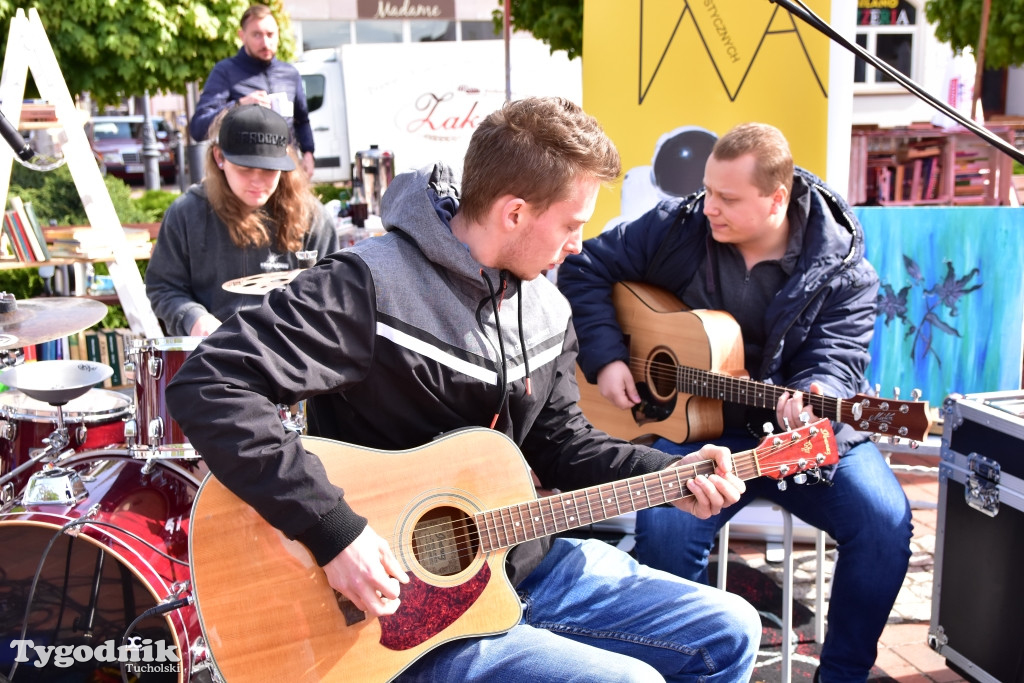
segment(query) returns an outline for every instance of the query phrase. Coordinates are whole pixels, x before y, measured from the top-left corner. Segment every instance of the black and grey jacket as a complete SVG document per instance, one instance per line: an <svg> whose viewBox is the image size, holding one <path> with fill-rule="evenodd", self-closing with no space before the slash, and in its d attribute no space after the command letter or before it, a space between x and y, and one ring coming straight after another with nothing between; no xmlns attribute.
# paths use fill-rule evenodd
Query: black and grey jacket
<svg viewBox="0 0 1024 683"><path fill-rule="evenodd" d="M659 470L673 461L667 454L615 440L591 427L576 406L575 343L568 303L545 277L522 283L507 273L483 267L454 236L447 222L459 206L451 170L439 167L398 176L384 195L382 215L388 233L337 253L266 298L260 308L242 312L223 325L190 356L166 391L170 410L215 475L288 536L302 541L323 565L343 549L365 528L366 520L346 504L343 491L327 482L319 461L304 452L298 439L284 433L274 405L306 400L312 434L378 449L399 450L421 445L444 433L470 426L492 427L511 437L545 486L569 490ZM510 553L510 578L517 583L540 560L542 548L532 541ZM389 474L381 471L380 487L389 486Z"/></svg>

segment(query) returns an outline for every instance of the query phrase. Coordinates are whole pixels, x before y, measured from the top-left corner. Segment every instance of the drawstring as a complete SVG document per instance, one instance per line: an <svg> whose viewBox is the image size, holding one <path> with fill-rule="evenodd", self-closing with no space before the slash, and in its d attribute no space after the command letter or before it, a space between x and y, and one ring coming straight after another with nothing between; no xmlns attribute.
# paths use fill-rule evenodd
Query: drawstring
<svg viewBox="0 0 1024 683"><path fill-rule="evenodd" d="M532 383L530 373L528 356L526 344L524 336L523 317L524 302L522 284L521 279L519 282L519 294L520 298L518 310L518 327L520 346L522 350L525 370L525 387L526 395L532 395Z"/></svg>
<svg viewBox="0 0 1024 683"><path fill-rule="evenodd" d="M509 392L507 380L506 356L503 343L499 314L502 297L497 297L492 283L482 269L480 274L488 286L492 308L495 316L495 321L499 346L500 361L498 375L501 388L501 397L495 413L489 428L494 429L506 402ZM503 295L507 286L507 281L501 276L501 295Z"/></svg>
<svg viewBox="0 0 1024 683"><path fill-rule="evenodd" d="M495 291L493 284L481 269L480 274L488 286L492 308L495 316L500 357L500 365L498 373L498 377L502 390L500 401L490 424L490 428L495 428L501 412L507 402L510 391L508 386L507 373L507 357L505 352L499 314L504 295L507 289L508 282L503 272L501 276L501 288L499 293ZM523 320L523 301L521 280L519 286L520 299L518 311L518 333L520 346L523 352L525 375L525 389L527 395L532 395L532 380L530 376L529 362L524 333Z"/></svg>

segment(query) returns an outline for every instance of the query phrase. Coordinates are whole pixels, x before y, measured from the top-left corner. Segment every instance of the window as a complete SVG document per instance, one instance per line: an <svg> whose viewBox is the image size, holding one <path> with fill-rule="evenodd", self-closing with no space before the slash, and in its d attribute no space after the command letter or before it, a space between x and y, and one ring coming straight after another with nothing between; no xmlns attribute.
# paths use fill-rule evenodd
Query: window
<svg viewBox="0 0 1024 683"><path fill-rule="evenodd" d="M908 0L858 0L856 44L910 78L914 77L915 62L914 58L915 38L917 30L918 8ZM870 90L875 91L901 88L894 78L858 57L855 62L855 90Z"/></svg>
<svg viewBox="0 0 1024 683"><path fill-rule="evenodd" d="M455 29L455 22L442 20L438 21L428 20L410 20L410 36L412 42L454 41L456 36Z"/></svg>
<svg viewBox="0 0 1024 683"><path fill-rule="evenodd" d="M352 43L351 33L352 27L352 21L314 21L302 20L301 25L302 46L303 50L307 50L338 47L338 45Z"/></svg>
<svg viewBox="0 0 1024 683"><path fill-rule="evenodd" d="M325 85L325 77L317 74L310 74L301 76L307 102L307 108L310 113L317 110L323 105Z"/></svg>
<svg viewBox="0 0 1024 683"><path fill-rule="evenodd" d="M461 36L463 41L476 40L488 40L501 39L501 34L497 32L493 21L461 21Z"/></svg>
<svg viewBox="0 0 1024 683"><path fill-rule="evenodd" d="M403 43L403 22L391 20L359 20L355 22L356 28L356 43Z"/></svg>

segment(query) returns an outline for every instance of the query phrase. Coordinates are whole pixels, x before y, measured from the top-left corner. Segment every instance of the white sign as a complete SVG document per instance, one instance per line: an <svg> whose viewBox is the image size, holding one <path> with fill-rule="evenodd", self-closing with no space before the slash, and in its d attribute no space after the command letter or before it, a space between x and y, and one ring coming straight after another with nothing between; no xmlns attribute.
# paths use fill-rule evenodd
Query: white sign
<svg viewBox="0 0 1024 683"><path fill-rule="evenodd" d="M346 45L341 50L346 94L350 150L368 150L372 144L394 152L396 172L428 165L440 160L460 170L470 137L481 120L504 104L506 89L504 45L503 41L466 41L458 42ZM582 104L581 64L579 60L570 61L561 50L552 56L547 46L537 40L515 39L510 44L510 79L512 99L534 95L556 95Z"/></svg>

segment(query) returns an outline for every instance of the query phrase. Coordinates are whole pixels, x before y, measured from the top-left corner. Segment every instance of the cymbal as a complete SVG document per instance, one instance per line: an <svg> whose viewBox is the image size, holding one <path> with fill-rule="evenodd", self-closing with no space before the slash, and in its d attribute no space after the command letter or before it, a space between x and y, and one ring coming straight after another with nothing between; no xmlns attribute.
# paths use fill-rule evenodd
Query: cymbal
<svg viewBox="0 0 1024 683"><path fill-rule="evenodd" d="M60 338L88 328L102 320L107 312L107 306L101 302L80 297L46 297L23 300L13 300L14 308L8 312L0 312L0 349L9 349L32 345ZM7 298L5 308L10 308L11 299Z"/></svg>
<svg viewBox="0 0 1024 683"><path fill-rule="evenodd" d="M228 292L244 294L262 295L274 289L284 286L293 280L304 269L295 269L291 270L263 273L231 280L224 283L221 288Z"/></svg>

